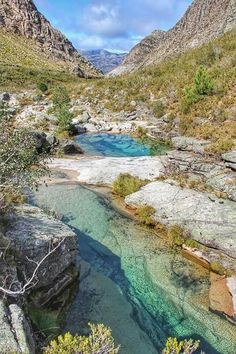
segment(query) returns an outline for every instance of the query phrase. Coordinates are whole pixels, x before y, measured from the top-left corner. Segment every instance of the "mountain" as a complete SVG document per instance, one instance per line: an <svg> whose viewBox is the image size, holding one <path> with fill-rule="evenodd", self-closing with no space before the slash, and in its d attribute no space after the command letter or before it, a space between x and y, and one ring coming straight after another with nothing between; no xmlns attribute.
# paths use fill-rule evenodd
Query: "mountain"
<svg viewBox="0 0 236 354"><path fill-rule="evenodd" d="M230 30L236 26L236 0L194 0L193 2L179 22L171 29L167 32L155 31L133 48L124 61L121 66L112 71L111 75L117 75L132 71L145 66L157 64L165 59L178 55L188 50L202 45Z"/></svg>
<svg viewBox="0 0 236 354"><path fill-rule="evenodd" d="M102 49L101 50L97 49L99 50L82 51L83 55L92 63L104 73L104 74L109 72L114 69L122 63L127 53L115 53Z"/></svg>
<svg viewBox="0 0 236 354"><path fill-rule="evenodd" d="M45 53L49 59L66 65L70 71L81 77L93 77L100 76L101 72L96 68L75 49L72 44L61 32L54 28L52 26L48 20L38 11L32 0L0 0L0 27L11 33L23 36L34 41L43 53Z"/></svg>

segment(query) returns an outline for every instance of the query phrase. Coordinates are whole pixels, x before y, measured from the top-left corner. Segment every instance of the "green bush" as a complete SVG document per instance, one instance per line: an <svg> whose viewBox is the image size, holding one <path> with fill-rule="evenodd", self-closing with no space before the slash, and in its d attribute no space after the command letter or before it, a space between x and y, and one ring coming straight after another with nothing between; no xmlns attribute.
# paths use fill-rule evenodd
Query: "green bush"
<svg viewBox="0 0 236 354"><path fill-rule="evenodd" d="M194 85L193 87L188 87L184 89L184 96L181 103L181 108L183 112L183 113L187 113L192 104L199 102L204 96L208 96L212 94L214 86L212 80L203 66L200 66L195 74Z"/></svg>
<svg viewBox="0 0 236 354"><path fill-rule="evenodd" d="M113 193L114 193L122 197L125 197L133 193L138 191L142 186L146 185L149 181L147 180L142 180L129 174L122 174L113 182L112 189Z"/></svg>
<svg viewBox="0 0 236 354"><path fill-rule="evenodd" d="M180 226L176 225L174 225L168 229L168 239L171 247L173 248L177 248L181 247L184 243L186 239L186 237L184 234L183 230Z"/></svg>
<svg viewBox="0 0 236 354"><path fill-rule="evenodd" d="M191 354L198 350L198 349L200 345L200 341L195 341L191 339L189 340L178 341L176 338L171 338L171 337L167 340L165 348L163 349L162 354Z"/></svg>
<svg viewBox="0 0 236 354"><path fill-rule="evenodd" d="M70 132L74 132L73 131L72 119L74 118L74 114L71 112L69 110L67 106L61 106L58 111L58 114L57 121L59 129L57 130L60 132L66 131Z"/></svg>
<svg viewBox="0 0 236 354"><path fill-rule="evenodd" d="M52 100L54 107L55 111L56 110L62 109L61 108L69 105L70 103L70 98L67 89L63 86L58 86L54 88L52 96Z"/></svg>
<svg viewBox="0 0 236 354"><path fill-rule="evenodd" d="M41 82L37 83L37 88L40 92L44 93L48 91L48 87L47 84L43 83L44 82Z"/></svg>
<svg viewBox="0 0 236 354"><path fill-rule="evenodd" d="M89 324L91 331L90 335L88 337L84 336L74 336L67 332L64 336L59 336L58 339L51 341L50 345L44 350L44 354L80 354L103 354L117 354L119 351L119 347L115 347L114 340L111 333L111 330L102 324L95 325Z"/></svg>
<svg viewBox="0 0 236 354"><path fill-rule="evenodd" d="M212 95L214 86L212 80L208 74L206 70L203 66L200 66L195 76L195 90L196 94L201 95Z"/></svg>
<svg viewBox="0 0 236 354"><path fill-rule="evenodd" d="M151 206L145 206L137 209L135 214L136 214L140 222L145 225L148 226L154 227L156 224L155 219L154 221L153 217L155 213L155 209Z"/></svg>
<svg viewBox="0 0 236 354"><path fill-rule="evenodd" d="M153 103L152 107L154 116L157 118L161 118L165 113L164 109L164 105L162 101L159 100L154 103Z"/></svg>

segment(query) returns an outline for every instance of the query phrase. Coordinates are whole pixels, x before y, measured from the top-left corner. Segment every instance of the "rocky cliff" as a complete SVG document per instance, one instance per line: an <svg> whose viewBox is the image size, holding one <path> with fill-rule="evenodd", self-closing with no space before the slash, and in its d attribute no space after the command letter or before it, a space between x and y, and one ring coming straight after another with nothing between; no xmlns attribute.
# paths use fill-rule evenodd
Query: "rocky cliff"
<svg viewBox="0 0 236 354"><path fill-rule="evenodd" d="M52 26L48 20L38 11L32 0L0 0L0 27L5 28L7 31L15 33L34 40L43 52L47 54L49 58L57 62L66 63L70 70L80 77L92 77L101 75L100 71L97 69L74 48L72 44L61 32L54 28Z"/></svg>
<svg viewBox="0 0 236 354"><path fill-rule="evenodd" d="M232 29L236 26L236 0L194 0L192 4L178 23L173 28L166 32L155 31L135 47L131 51L124 61L123 64L113 71L112 74L117 75L137 69L146 66L156 64L166 59L182 53L186 50L200 46L228 31Z"/></svg>
<svg viewBox="0 0 236 354"><path fill-rule="evenodd" d="M126 55L126 53L114 53L103 49L101 49L96 50L84 51L83 53L88 60L92 63L105 74L109 72L114 69L122 63Z"/></svg>

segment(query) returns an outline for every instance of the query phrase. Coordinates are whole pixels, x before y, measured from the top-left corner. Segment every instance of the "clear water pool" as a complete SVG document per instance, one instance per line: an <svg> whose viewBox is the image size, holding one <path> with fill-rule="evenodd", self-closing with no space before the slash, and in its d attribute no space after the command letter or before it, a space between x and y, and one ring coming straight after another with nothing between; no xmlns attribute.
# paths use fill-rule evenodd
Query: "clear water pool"
<svg viewBox="0 0 236 354"><path fill-rule="evenodd" d="M164 144L158 143L152 139L141 139L135 138L125 134L118 134L100 133L98 134L82 134L76 137L76 141L81 147L85 152L86 154L98 156L126 157L151 156L164 154L168 147Z"/></svg>
<svg viewBox="0 0 236 354"><path fill-rule="evenodd" d="M209 278L207 272L182 258L180 254L174 254L170 252L164 241L151 231L122 216L112 208L110 203L93 192L81 186L75 185L57 185L40 188L36 196L37 203L46 206L64 215L64 221L74 229L78 236L78 253L82 260L83 267L81 273L79 289L67 315L65 331L78 332L83 334L88 322L101 323L111 327L116 343L122 344L120 354L159 354L168 336L175 336L179 338L192 338L201 339L201 348L207 354L236 354L236 333L235 326L216 315L208 311L208 304Z"/></svg>

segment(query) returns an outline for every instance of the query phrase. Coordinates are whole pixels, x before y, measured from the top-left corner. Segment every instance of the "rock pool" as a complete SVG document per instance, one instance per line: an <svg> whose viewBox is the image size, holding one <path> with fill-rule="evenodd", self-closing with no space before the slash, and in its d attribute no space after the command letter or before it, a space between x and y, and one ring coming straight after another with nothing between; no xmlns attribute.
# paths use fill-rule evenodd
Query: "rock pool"
<svg viewBox="0 0 236 354"><path fill-rule="evenodd" d="M121 344L121 354L147 354L160 353L164 343L168 336L175 336L179 338L188 337L196 338L201 340L201 349L208 354L214 353L231 354L236 353L236 331L234 326L225 320L208 311L207 295L209 288L208 276L206 271L193 265L179 255L171 253L167 248L164 241L151 231L126 218L113 209L109 201L99 196L95 192L78 185L67 185L63 184L40 188L35 200L37 204L46 206L64 215L64 221L72 227L78 235L78 249L82 264L79 290L67 314L65 330L81 333L81 329L86 327L88 322L103 323L111 327L116 341Z"/></svg>
<svg viewBox="0 0 236 354"><path fill-rule="evenodd" d="M99 133L97 134L82 134L76 137L76 142L79 144L86 154L91 155L103 156L122 157L129 157L148 156L159 155L164 154L168 147L164 144L158 143L152 139L141 139L135 138L125 134L119 134Z"/></svg>

